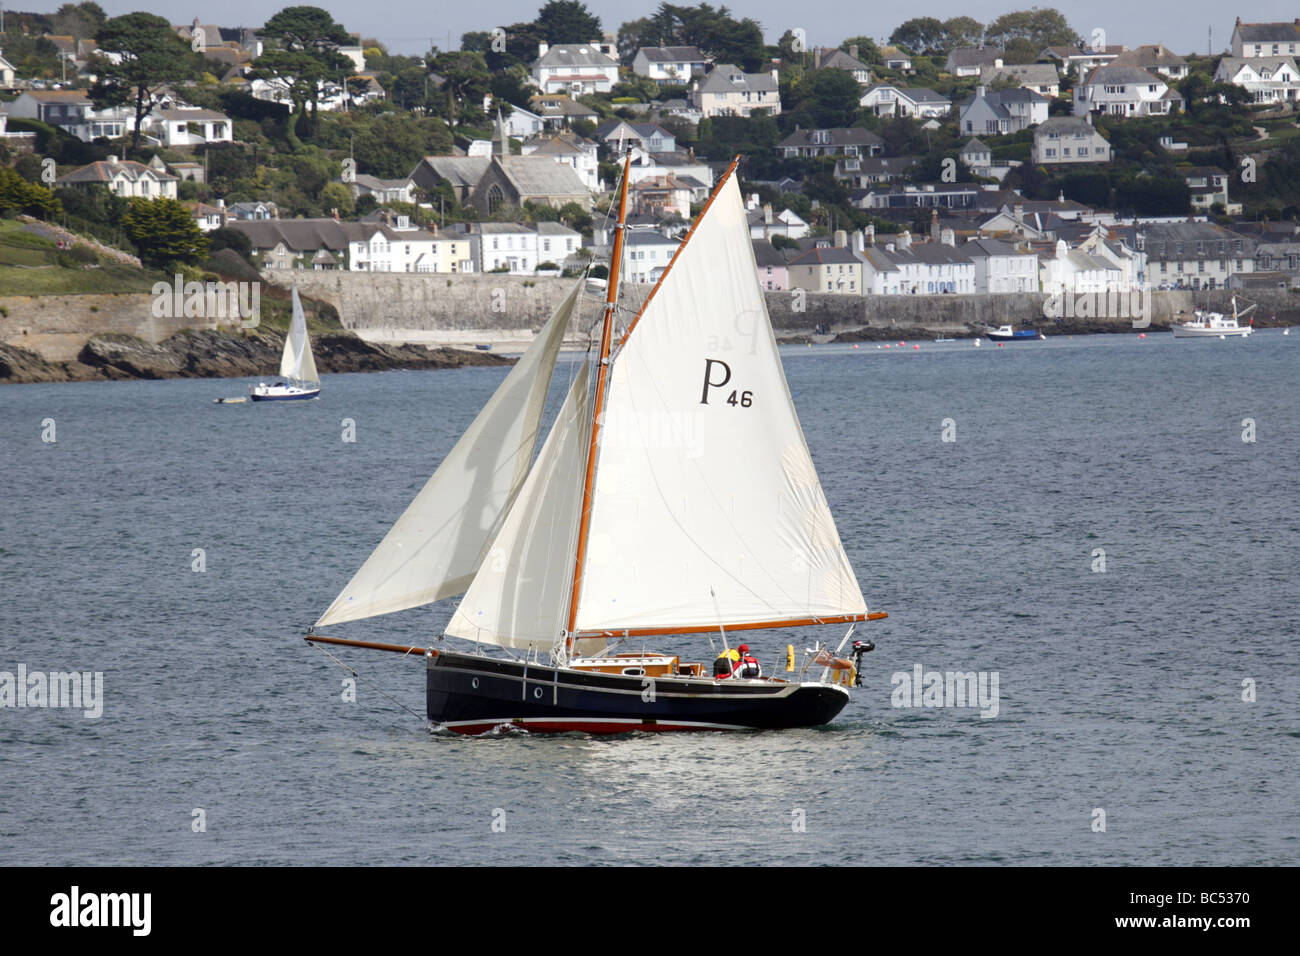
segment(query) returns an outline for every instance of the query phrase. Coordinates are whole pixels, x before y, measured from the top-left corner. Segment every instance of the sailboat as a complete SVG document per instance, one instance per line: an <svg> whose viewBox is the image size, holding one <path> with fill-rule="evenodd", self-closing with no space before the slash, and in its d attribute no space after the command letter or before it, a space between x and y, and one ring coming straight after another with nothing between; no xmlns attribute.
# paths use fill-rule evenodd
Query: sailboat
<svg viewBox="0 0 1300 956"><path fill-rule="evenodd" d="M759 282L734 161L648 297L625 327L616 321L619 267L623 256L628 170L625 162L599 351L578 366L552 429L532 462L546 395L563 335L584 284L580 279L419 494L305 637L311 642L357 646L420 656L425 662L427 717L442 728L464 734L480 734L507 725L535 732L609 733L790 728L826 724L846 706L870 641L849 642L858 623L888 616L869 611L839 536L797 419ZM438 640L423 648L324 636L318 629L430 603L463 594ZM779 636L769 647L783 674L743 676L720 662L752 631L849 624L837 647L817 639L795 666L795 648ZM689 663L670 651L674 637L707 634L719 661ZM469 642L472 650L453 649L448 639Z"/></svg>
<svg viewBox="0 0 1300 956"><path fill-rule="evenodd" d="M321 388L307 331L305 315L295 283L292 289L292 317L282 357L279 374L284 381L269 385L262 383L250 387L250 396L254 402L304 400L315 398L319 395Z"/></svg>

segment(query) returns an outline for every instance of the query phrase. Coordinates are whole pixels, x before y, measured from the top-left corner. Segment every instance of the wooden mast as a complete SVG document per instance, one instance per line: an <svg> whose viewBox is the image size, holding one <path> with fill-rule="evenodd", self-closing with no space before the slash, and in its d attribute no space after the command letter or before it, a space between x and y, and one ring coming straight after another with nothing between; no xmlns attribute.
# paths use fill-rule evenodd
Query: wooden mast
<svg viewBox="0 0 1300 956"><path fill-rule="evenodd" d="M566 640L566 652L572 653L573 643L572 632L575 626L583 565L585 559L599 431L606 389L620 269L624 246L627 195L630 175L630 151L625 158L619 200L619 211L607 281L607 291L593 410L593 418L584 484L578 542L571 593Z"/></svg>

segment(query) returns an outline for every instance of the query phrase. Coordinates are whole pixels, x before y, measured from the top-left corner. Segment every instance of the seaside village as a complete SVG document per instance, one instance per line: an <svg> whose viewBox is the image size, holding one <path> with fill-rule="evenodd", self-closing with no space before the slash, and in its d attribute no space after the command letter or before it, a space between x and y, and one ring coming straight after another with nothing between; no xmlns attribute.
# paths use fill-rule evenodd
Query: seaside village
<svg viewBox="0 0 1300 956"><path fill-rule="evenodd" d="M1204 49L1175 52L1154 35L1130 46L1109 42L1102 28L1080 33L1055 10L1010 13L987 25L969 18L908 20L888 37L855 36L822 46L792 26L773 47L744 12L664 4L619 27L601 23L582 3L554 0L531 22L464 35L457 49L404 57L322 15L318 35L305 37L280 12L264 28L201 22L168 25L180 48L195 55L188 73L161 70L152 80L121 72L131 42L93 2L61 7L62 18L9 13L0 60L0 122L5 164L62 201L55 222L112 226L112 211L98 195L180 202L213 244L236 249L258 270L574 275L607 254L612 241L608 211L624 158L631 156L625 280L655 283L720 177L736 155L761 288L852 296L1300 287L1299 181L1300 21L1214 23ZM128 86L129 96L104 96L111 83ZM317 56L318 70L294 63Z"/></svg>

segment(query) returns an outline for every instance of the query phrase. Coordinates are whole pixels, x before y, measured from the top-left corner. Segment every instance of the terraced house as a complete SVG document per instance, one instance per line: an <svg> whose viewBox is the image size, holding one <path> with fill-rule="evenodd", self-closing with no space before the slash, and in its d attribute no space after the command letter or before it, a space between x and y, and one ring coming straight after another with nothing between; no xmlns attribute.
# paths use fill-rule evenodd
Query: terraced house
<svg viewBox="0 0 1300 956"><path fill-rule="evenodd" d="M1213 223L1153 223L1143 225L1136 236L1137 249L1146 254L1148 287L1157 288L1211 289L1224 287L1230 277L1254 272L1255 240Z"/></svg>

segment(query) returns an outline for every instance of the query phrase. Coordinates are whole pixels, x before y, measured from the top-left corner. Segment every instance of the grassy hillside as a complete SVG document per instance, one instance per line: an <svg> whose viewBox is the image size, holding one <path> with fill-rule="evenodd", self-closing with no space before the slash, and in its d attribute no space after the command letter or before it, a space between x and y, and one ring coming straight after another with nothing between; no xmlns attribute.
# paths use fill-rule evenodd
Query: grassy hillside
<svg viewBox="0 0 1300 956"><path fill-rule="evenodd" d="M91 249L81 246L60 250L54 241L35 234L20 221L2 220L0 224L0 297L22 295L89 294L148 292L160 276L135 267L100 259Z"/></svg>

